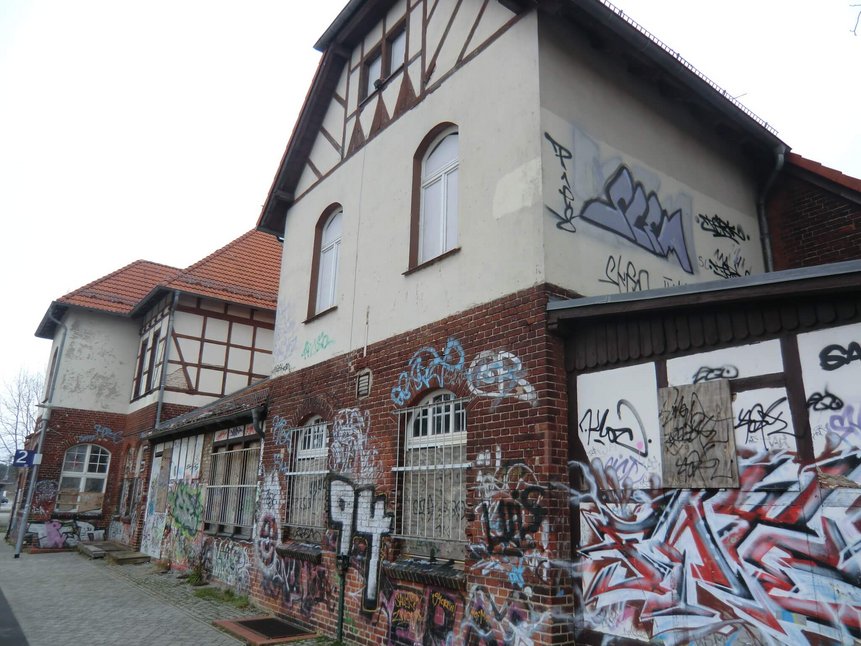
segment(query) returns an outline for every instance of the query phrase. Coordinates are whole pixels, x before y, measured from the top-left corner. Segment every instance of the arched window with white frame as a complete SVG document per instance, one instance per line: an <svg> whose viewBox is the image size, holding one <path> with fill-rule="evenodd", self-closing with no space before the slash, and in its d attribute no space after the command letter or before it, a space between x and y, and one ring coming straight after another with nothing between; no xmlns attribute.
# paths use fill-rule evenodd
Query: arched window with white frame
<svg viewBox="0 0 861 646"><path fill-rule="evenodd" d="M103 447L92 444L80 444L69 448L65 453L55 508L55 512L79 513L97 512L101 511L111 456L110 452Z"/></svg>
<svg viewBox="0 0 861 646"><path fill-rule="evenodd" d="M458 398L451 391L439 390L425 395L417 405L399 412L399 441L402 445L400 465L394 468L400 490L400 517L398 521L398 531L409 553L426 556L439 556L447 558L463 558L463 547L466 541L466 482L467 400Z"/></svg>
<svg viewBox="0 0 861 646"><path fill-rule="evenodd" d="M455 248L458 243L458 195L459 135L456 127L449 127L431 142L423 159L421 169L420 200L421 198L417 263L421 264Z"/></svg>
<svg viewBox="0 0 861 646"><path fill-rule="evenodd" d="M336 306L340 249L342 232L342 222L343 210L338 206L322 223L317 229L316 256L312 274L315 283L312 290L315 295L309 317L327 310Z"/></svg>

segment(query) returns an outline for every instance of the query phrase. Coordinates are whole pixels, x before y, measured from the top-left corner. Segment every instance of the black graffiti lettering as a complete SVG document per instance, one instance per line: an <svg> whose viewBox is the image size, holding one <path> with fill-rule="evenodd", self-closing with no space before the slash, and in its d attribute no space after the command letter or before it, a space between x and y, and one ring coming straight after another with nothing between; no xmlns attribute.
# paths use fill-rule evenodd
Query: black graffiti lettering
<svg viewBox="0 0 861 646"><path fill-rule="evenodd" d="M831 344L822 349L819 355L821 368L828 371L832 371L842 367L854 361L861 361L861 346L858 342L852 341L845 347L838 344Z"/></svg>
<svg viewBox="0 0 861 646"><path fill-rule="evenodd" d="M621 164L615 173L604 186L605 197L589 200L584 204L580 214L582 219L621 236L653 254L665 258L673 254L686 273L694 273L684 235L681 208L670 214L662 207L654 191L646 192L642 183L634 180L630 170Z"/></svg>
<svg viewBox="0 0 861 646"><path fill-rule="evenodd" d="M720 379L733 379L739 377L739 371L737 367L730 365L725 365L714 368L706 366L700 367L693 376L693 384Z"/></svg>
<svg viewBox="0 0 861 646"><path fill-rule="evenodd" d="M710 216L703 214L698 214L697 219L702 230L710 233L716 238L726 238L738 243L748 240L750 240L750 236L744 232L740 225L736 226L723 219L717 214Z"/></svg>
<svg viewBox="0 0 861 646"><path fill-rule="evenodd" d="M649 289L649 272L646 270L638 270L632 262L630 261L623 265L622 256L609 256L605 268L605 278L599 279L599 282L613 285L618 289L619 293L627 293L643 291Z"/></svg>
<svg viewBox="0 0 861 646"><path fill-rule="evenodd" d="M648 457L648 445L649 441L646 436L645 428L638 413L631 403L623 399L617 402L617 418L621 421L623 408L627 408L634 418L637 425L636 430L641 441L641 447L637 446L635 439L635 429L631 427L614 427L606 425L610 409L587 409L579 423L579 432L585 434L587 444L594 443L604 445L608 443L633 451L642 457Z"/></svg>
<svg viewBox="0 0 861 646"><path fill-rule="evenodd" d="M677 458L675 464L677 469L677 473L682 477L689 479L699 472L705 472L711 469L710 477L715 478L721 477L728 478L732 476L718 473L718 469L721 461L717 458L704 459L697 450L695 450Z"/></svg>
<svg viewBox="0 0 861 646"><path fill-rule="evenodd" d="M558 192L562 198L563 208L563 213L561 214L548 206L548 210L552 213L557 220L556 227L562 230L568 231L572 233L576 232L576 228L574 224L575 215L573 203L574 199L574 195L568 175L568 171L565 161L573 158L572 152L562 145L557 142L545 131L545 137L550 143L553 149L554 154L559 160L562 171L560 178L562 183Z"/></svg>
<svg viewBox="0 0 861 646"><path fill-rule="evenodd" d="M742 409L738 414L735 429L744 430L746 434L745 443L754 442L754 436L759 435L759 439L764 446L768 445L766 437L780 434L787 435L793 435L787 431L788 422L782 418L783 412L774 413L782 403L786 401L786 397L781 397L772 403L766 410L761 403L756 403L749 409Z"/></svg>
<svg viewBox="0 0 861 646"><path fill-rule="evenodd" d="M844 402L837 396L827 391L827 388L823 393L815 392L811 394L806 403L807 407L815 411L825 411L830 410L835 411L843 408Z"/></svg>
<svg viewBox="0 0 861 646"><path fill-rule="evenodd" d="M672 422L669 433L664 434L664 446L669 453L676 455L680 452L681 448L695 442L699 442L707 453L716 443L718 419L705 411L696 392L691 397L690 407L681 392L677 392L674 400L669 408L665 408L660 412L661 422L663 427Z"/></svg>

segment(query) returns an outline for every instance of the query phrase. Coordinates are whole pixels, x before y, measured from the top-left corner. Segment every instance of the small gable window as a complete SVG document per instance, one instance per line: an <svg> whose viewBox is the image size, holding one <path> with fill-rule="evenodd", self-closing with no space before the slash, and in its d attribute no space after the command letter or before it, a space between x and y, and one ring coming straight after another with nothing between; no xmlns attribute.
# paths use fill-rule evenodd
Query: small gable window
<svg viewBox="0 0 861 646"><path fill-rule="evenodd" d="M380 88L385 81L405 64L407 43L406 30L406 23L402 21L388 32L385 38L365 57L362 71L363 77L361 89L362 93L361 99L367 98Z"/></svg>

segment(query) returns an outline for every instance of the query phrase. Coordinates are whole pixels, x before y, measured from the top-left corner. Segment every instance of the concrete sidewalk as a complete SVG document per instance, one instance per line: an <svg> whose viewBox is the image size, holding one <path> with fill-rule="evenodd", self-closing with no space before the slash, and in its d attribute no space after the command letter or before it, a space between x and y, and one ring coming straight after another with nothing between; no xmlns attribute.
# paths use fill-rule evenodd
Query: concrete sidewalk
<svg viewBox="0 0 861 646"><path fill-rule="evenodd" d="M241 610L227 604L195 597L192 588L171 574L157 574L151 565L111 565L102 560L93 561L74 552L31 555L23 553L19 559L13 559L14 549L0 540L0 587L30 646L84 643L90 646L137 645L167 645L198 646L202 644L233 646L241 642L211 626L211 621L261 613L253 608ZM20 646L19 642L8 641L0 646Z"/></svg>

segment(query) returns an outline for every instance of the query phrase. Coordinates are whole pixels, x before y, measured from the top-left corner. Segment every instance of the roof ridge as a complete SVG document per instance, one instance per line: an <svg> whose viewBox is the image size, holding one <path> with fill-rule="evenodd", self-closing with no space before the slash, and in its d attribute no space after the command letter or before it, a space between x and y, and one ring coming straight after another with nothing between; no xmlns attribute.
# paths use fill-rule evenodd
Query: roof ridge
<svg viewBox="0 0 861 646"><path fill-rule="evenodd" d="M123 266L75 289L61 296L60 299L67 298L93 288L97 284L105 281L118 275L134 266L145 264L151 266L157 266L177 272L181 271L180 269L172 266L143 259L138 259Z"/></svg>

